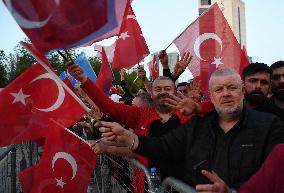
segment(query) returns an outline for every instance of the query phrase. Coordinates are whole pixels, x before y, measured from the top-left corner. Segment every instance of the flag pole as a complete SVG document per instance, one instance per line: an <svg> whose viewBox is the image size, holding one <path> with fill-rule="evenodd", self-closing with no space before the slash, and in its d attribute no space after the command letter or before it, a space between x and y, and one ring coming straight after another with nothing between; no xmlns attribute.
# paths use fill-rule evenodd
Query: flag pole
<svg viewBox="0 0 284 193"><path fill-rule="evenodd" d="M74 63L74 62L71 56L65 48L64 51L68 57L71 62Z"/></svg>
<svg viewBox="0 0 284 193"><path fill-rule="evenodd" d="M68 58L61 52L58 50L57 49L58 54L66 61L64 62L68 62Z"/></svg>

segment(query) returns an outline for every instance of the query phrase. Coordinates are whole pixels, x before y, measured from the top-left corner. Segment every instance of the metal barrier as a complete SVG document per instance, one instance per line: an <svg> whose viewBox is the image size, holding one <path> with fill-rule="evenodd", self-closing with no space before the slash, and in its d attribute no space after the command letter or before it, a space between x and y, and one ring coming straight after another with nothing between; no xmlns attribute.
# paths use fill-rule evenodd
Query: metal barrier
<svg viewBox="0 0 284 193"><path fill-rule="evenodd" d="M181 181L175 178L171 177L167 177L162 183L161 189L161 193L170 193L174 192L185 193L197 193L197 191L193 188Z"/></svg>
<svg viewBox="0 0 284 193"><path fill-rule="evenodd" d="M31 142L25 142L23 143L9 146L1 153L0 158L0 193L17 193L21 192L21 188L17 175L19 172L36 163L39 161L38 147L35 143Z"/></svg>
<svg viewBox="0 0 284 193"><path fill-rule="evenodd" d="M154 187L150 178L150 174L147 168L137 160L133 159L125 159L125 158L108 155L100 155L92 178L87 193L154 193ZM39 154L37 145L31 142L25 142L25 143L9 146L0 156L0 193L18 193L22 191L16 174L39 161ZM161 188L161 192L172 193L180 192L181 193L197 193L194 189L186 184L172 177L167 177L162 183Z"/></svg>
<svg viewBox="0 0 284 193"><path fill-rule="evenodd" d="M97 163L96 168L94 172L94 176L89 187L88 192L89 193L93 192L104 193L154 193L153 185L150 179L150 175L148 169L142 164L138 161L133 159L126 159L121 157L117 157L108 155L101 155Z"/></svg>

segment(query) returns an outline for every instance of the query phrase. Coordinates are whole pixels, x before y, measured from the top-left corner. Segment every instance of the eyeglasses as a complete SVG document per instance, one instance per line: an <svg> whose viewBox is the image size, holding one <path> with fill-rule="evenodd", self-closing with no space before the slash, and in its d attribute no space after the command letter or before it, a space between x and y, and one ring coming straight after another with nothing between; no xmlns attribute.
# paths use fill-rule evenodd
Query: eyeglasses
<svg viewBox="0 0 284 193"><path fill-rule="evenodd" d="M284 74L273 74L272 77L273 80L280 80L282 76L284 79Z"/></svg>

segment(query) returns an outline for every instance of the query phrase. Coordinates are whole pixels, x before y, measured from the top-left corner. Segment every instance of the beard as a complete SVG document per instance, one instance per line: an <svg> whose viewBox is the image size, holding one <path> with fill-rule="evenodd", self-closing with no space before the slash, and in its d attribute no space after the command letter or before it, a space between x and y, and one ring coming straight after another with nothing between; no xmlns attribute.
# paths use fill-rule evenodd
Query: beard
<svg viewBox="0 0 284 193"><path fill-rule="evenodd" d="M250 93L246 93L245 95L245 98L248 103L252 105L258 105L256 106L263 104L267 98L266 97L263 92L262 92L259 90L255 90Z"/></svg>
<svg viewBox="0 0 284 193"><path fill-rule="evenodd" d="M159 112L164 113L169 113L172 109L166 105L164 101L163 100L163 99L168 98L169 98L169 94L167 93L163 93L158 95L156 96L158 97L153 98L153 103L155 107L156 107Z"/></svg>
<svg viewBox="0 0 284 193"><path fill-rule="evenodd" d="M216 110L220 117L229 118L231 118L238 117L242 111L243 107L243 102L241 101L240 103L233 105L235 106L229 107L215 107Z"/></svg>
<svg viewBox="0 0 284 193"><path fill-rule="evenodd" d="M281 91L281 89L284 89L284 85L283 83L279 83L279 85L275 87L272 87L271 89L274 97L281 101L284 101L284 91Z"/></svg>

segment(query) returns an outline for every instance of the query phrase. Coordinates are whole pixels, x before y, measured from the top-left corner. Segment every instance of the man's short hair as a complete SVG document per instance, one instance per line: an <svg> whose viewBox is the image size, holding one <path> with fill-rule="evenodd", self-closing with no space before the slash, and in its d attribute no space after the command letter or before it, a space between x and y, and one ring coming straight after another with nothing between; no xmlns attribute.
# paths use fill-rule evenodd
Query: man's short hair
<svg viewBox="0 0 284 193"><path fill-rule="evenodd" d="M246 77L254 74L259 72L263 72L268 73L271 77L272 73L272 70L268 65L264 63L260 63L256 62L257 63L252 63L247 66L247 67L243 69L243 76Z"/></svg>
<svg viewBox="0 0 284 193"><path fill-rule="evenodd" d="M280 61L282 60L278 61L272 64L271 67L272 70L282 67L284 67L284 61Z"/></svg>
<svg viewBox="0 0 284 193"><path fill-rule="evenodd" d="M220 68L218 69L214 72L212 74L209 80L209 89L211 89L212 79L213 78L217 77L226 76L232 75L236 76L236 80L238 81L241 86L242 84L242 80L238 72L237 73L234 69L227 67L223 67L225 68Z"/></svg>
<svg viewBox="0 0 284 193"><path fill-rule="evenodd" d="M175 85L172 79L168 77L164 76L161 76L157 77L152 83L152 87L154 85L156 81L163 80L168 80L172 82L174 87L175 87Z"/></svg>
<svg viewBox="0 0 284 193"><path fill-rule="evenodd" d="M182 83L178 83L176 87L179 88L177 87L185 86L189 86L191 85L187 82L180 82Z"/></svg>

